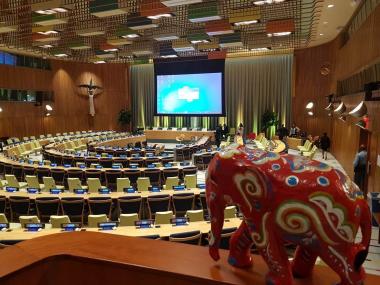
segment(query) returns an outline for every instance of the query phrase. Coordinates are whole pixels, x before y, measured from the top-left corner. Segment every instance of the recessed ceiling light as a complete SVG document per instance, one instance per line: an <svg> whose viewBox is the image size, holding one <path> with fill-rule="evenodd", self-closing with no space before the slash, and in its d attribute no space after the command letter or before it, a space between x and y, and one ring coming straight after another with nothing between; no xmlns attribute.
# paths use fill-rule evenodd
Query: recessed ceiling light
<svg viewBox="0 0 380 285"><path fill-rule="evenodd" d="M325 34L321 33L318 35L322 36Z"/></svg>
<svg viewBox="0 0 380 285"><path fill-rule="evenodd" d="M322 23L325 25L329 23L326 21Z"/></svg>
<svg viewBox="0 0 380 285"><path fill-rule="evenodd" d="M331 8L333 8L335 5L334 4L330 4L326 7Z"/></svg>

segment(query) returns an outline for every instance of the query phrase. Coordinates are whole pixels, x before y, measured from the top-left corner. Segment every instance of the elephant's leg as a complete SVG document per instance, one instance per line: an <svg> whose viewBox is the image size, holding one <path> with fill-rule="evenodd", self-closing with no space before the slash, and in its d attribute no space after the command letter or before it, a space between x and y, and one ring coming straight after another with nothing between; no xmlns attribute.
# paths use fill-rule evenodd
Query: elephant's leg
<svg viewBox="0 0 380 285"><path fill-rule="evenodd" d="M345 258L345 254L341 254L338 250L334 248L329 246L329 247L325 249L319 254L322 260L332 269L338 274L342 281L336 285L360 285L364 284L364 279L365 273L363 267L360 267L357 271L351 266L349 261Z"/></svg>
<svg viewBox="0 0 380 285"><path fill-rule="evenodd" d="M253 243L250 234L247 224L243 221L237 231L233 235L230 240L230 252L228 262L232 265L236 267L247 267L252 266L252 258L250 254L250 250Z"/></svg>
<svg viewBox="0 0 380 285"><path fill-rule="evenodd" d="M316 260L318 255L313 251L302 246L298 246L296 250L294 259L292 263L292 268L293 276L296 278L305 278L310 276L314 267L315 263Z"/></svg>

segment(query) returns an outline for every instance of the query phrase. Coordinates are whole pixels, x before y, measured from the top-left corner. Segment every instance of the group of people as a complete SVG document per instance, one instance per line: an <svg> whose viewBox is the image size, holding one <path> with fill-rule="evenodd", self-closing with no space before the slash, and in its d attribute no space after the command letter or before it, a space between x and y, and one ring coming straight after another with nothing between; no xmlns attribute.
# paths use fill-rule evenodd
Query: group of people
<svg viewBox="0 0 380 285"><path fill-rule="evenodd" d="M221 141L224 139L226 139L229 133L229 127L225 124L223 124L223 127L220 123L219 125L217 125L215 132L215 140L217 147L220 147Z"/></svg>
<svg viewBox="0 0 380 285"><path fill-rule="evenodd" d="M282 140L286 137L298 137L296 136L300 135L300 128L296 126L297 125L293 123L291 128L290 129L290 130L287 129L283 123L279 129L278 127L277 134L280 140Z"/></svg>

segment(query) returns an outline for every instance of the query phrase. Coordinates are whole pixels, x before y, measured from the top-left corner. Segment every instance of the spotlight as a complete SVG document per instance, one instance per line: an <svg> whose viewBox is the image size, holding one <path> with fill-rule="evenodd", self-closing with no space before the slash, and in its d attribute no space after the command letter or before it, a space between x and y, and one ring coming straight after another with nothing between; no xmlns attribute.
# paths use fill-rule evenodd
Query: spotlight
<svg viewBox="0 0 380 285"><path fill-rule="evenodd" d="M334 103L330 102L329 105L324 109L326 110L330 110L328 111L334 110Z"/></svg>
<svg viewBox="0 0 380 285"><path fill-rule="evenodd" d="M358 118L362 117L367 114L367 109L366 105L364 101L363 101L356 106L353 110L349 112L349 115L351 115Z"/></svg>
<svg viewBox="0 0 380 285"><path fill-rule="evenodd" d="M51 115L51 113L46 113L46 117L52 116Z"/></svg>
<svg viewBox="0 0 380 285"><path fill-rule="evenodd" d="M0 114L3 110L0 106Z"/></svg>
<svg viewBox="0 0 380 285"><path fill-rule="evenodd" d="M342 114L346 111L346 107L344 103L342 102L341 102L338 107L334 110L334 113L338 114L336 115L340 115Z"/></svg>
<svg viewBox="0 0 380 285"><path fill-rule="evenodd" d="M46 105L45 107L47 111L52 111L53 109L51 105Z"/></svg>
<svg viewBox="0 0 380 285"><path fill-rule="evenodd" d="M313 116L315 114L311 111L309 111L308 114L309 116Z"/></svg>

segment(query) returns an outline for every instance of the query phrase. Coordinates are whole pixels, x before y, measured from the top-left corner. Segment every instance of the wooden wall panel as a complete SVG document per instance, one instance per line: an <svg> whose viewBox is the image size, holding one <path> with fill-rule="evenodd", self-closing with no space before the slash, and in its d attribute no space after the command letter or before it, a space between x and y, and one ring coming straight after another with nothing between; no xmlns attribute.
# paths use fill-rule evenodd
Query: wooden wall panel
<svg viewBox="0 0 380 285"><path fill-rule="evenodd" d="M353 160L359 146L360 134L360 129L354 125L357 120L349 117L345 123L337 119L331 120L326 119L327 113L322 108L327 105L324 97L330 93L336 93L337 80L342 80L360 71L373 63L380 61L380 4L346 44L341 47L341 37L336 39L328 44L295 52L297 69L296 74L295 96L293 102L294 118L298 125L313 134L319 134L322 129L331 129L332 151L349 175L353 177ZM368 102L367 107L371 122L371 129L370 162L372 166L368 186L369 191L380 191L380 168L376 166L377 155L380 154L380 102ZM304 104L309 101L321 102L314 118L305 117ZM321 79L317 73L322 63L329 59L333 67L329 78ZM350 96L343 99L349 109L359 103L361 99Z"/></svg>
<svg viewBox="0 0 380 285"><path fill-rule="evenodd" d="M0 106L4 110L0 115L0 137L7 136L15 136L20 137L40 134L92 129L97 130L112 129L116 130L120 129L117 123L117 115L122 108L130 108L129 83L129 67L125 64L102 64L98 65L92 64L77 63L66 61L52 61L52 71L47 71L28 68L5 66L0 65L0 87L11 88L54 91L55 96L54 111L51 117L44 117L43 107L35 107L33 103L0 102ZM89 103L86 89L77 88L79 84L89 83L92 77L94 84L104 87L101 94L95 96L95 106L96 114L94 118L89 115Z"/></svg>

